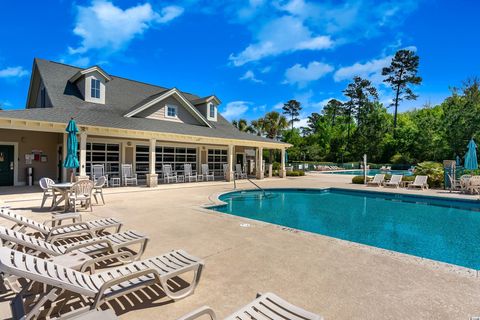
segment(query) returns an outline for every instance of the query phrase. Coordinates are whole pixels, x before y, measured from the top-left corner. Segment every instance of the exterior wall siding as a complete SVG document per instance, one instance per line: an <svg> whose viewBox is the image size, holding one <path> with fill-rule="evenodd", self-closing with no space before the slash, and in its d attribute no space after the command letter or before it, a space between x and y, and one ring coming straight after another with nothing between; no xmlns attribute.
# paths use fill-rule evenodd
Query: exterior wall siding
<svg viewBox="0 0 480 320"><path fill-rule="evenodd" d="M55 180L58 172L57 145L62 143L63 136L62 134L41 132L0 129L0 141L5 142L14 142L18 143L18 159L14 159L18 164L18 184L26 184L26 167L34 167L34 178L36 182L43 177L49 177ZM43 154L47 156L47 162L34 161L30 164L26 164L25 154L30 154L33 150L40 150Z"/></svg>
<svg viewBox="0 0 480 320"><path fill-rule="evenodd" d="M164 120L178 122L196 125L200 125L199 121L196 119L194 117L178 100L173 97L169 97L163 100L141 112L134 117L149 118L147 119ZM177 118L171 118L165 117L166 109L166 105L173 105L177 106Z"/></svg>

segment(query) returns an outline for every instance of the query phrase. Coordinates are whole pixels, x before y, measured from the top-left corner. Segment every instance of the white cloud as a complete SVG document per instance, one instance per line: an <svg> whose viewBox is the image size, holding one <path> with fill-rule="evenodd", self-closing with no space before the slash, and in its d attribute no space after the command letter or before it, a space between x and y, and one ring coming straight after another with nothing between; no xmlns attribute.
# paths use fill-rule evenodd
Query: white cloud
<svg viewBox="0 0 480 320"><path fill-rule="evenodd" d="M294 123L294 127L296 128L307 127L308 125L308 117L301 117L300 120Z"/></svg>
<svg viewBox="0 0 480 320"><path fill-rule="evenodd" d="M291 16L283 16L270 21L260 28L260 30L256 36L256 42L246 47L243 51L238 54L231 54L229 60L236 66L240 66L253 61L257 61L267 57L303 50L320 50L330 48L335 44L329 36L321 35L315 35L308 27L304 25L302 20Z"/></svg>
<svg viewBox="0 0 480 320"><path fill-rule="evenodd" d="M20 66L15 66L17 67L9 67L2 69L0 69L0 78L21 78L27 76L28 76L29 72L27 70Z"/></svg>
<svg viewBox="0 0 480 320"><path fill-rule="evenodd" d="M264 81L256 78L254 72L252 70L248 70L243 76L238 79L243 80L249 80L256 83L264 83Z"/></svg>
<svg viewBox="0 0 480 320"><path fill-rule="evenodd" d="M377 84L382 83L383 79L382 73L382 69L390 64L393 57L390 55L383 58L377 59L373 59L364 63L357 62L350 66L339 68L334 74L334 81L339 82L345 80L351 80L355 76L359 76L363 78L369 79L372 83Z"/></svg>
<svg viewBox="0 0 480 320"><path fill-rule="evenodd" d="M272 108L274 110L279 110L283 108L284 104L283 102L279 102L275 104Z"/></svg>
<svg viewBox="0 0 480 320"><path fill-rule="evenodd" d="M142 34L154 25L169 22L183 13L183 8L175 6L171 6L165 7L158 13L154 11L149 3L139 4L135 6L125 9L116 6L111 2L104 0L93 0L90 6L77 6L78 10L75 27L73 32L82 39L80 46L75 48L71 47L67 48L70 54L82 54L92 49L102 49L104 53L110 53L124 49L134 38Z"/></svg>
<svg viewBox="0 0 480 320"><path fill-rule="evenodd" d="M354 41L361 38L370 38L378 35L385 29L392 29L403 23L407 16L418 7L418 1L414 0L392 0L388 1L364 0L320 1L292 0L276 3L276 8L308 22L313 28L321 30L331 35L335 35L339 43L344 43Z"/></svg>
<svg viewBox="0 0 480 320"><path fill-rule="evenodd" d="M244 101L234 101L227 103L228 104L224 107L223 112L221 112L222 116L229 120L235 119L239 117L247 112L251 103L252 102Z"/></svg>
<svg viewBox="0 0 480 320"><path fill-rule="evenodd" d="M297 84L301 87L305 86L308 82L317 80L321 78L325 75L333 71L334 69L331 65L316 61L312 61L305 67L299 64L295 64L295 65L287 69L285 73L285 83L293 84Z"/></svg>
<svg viewBox="0 0 480 320"><path fill-rule="evenodd" d="M160 15L157 17L155 21L159 23L167 23L173 20L183 14L184 10L182 7L171 5L173 6L169 6L162 8Z"/></svg>
<svg viewBox="0 0 480 320"><path fill-rule="evenodd" d="M339 82L345 80L351 80L355 76L359 76L363 78L368 79L374 84L382 84L384 78L382 75L382 69L390 65L393 55L389 55L376 59L372 59L368 61L363 63L357 62L352 65L340 68L334 73L334 81ZM409 46L401 49L410 50L416 52L417 48L414 46Z"/></svg>

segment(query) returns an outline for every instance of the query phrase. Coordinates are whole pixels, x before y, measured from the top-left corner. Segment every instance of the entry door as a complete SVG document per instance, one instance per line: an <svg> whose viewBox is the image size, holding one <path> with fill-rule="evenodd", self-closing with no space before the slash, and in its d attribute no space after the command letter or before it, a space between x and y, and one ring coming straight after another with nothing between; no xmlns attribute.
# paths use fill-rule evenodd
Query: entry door
<svg viewBox="0 0 480 320"><path fill-rule="evenodd" d="M236 156L236 164L241 164L242 170L244 169L244 154L242 153L237 153Z"/></svg>
<svg viewBox="0 0 480 320"><path fill-rule="evenodd" d="M13 186L14 182L14 147L10 146L0 145L0 186Z"/></svg>

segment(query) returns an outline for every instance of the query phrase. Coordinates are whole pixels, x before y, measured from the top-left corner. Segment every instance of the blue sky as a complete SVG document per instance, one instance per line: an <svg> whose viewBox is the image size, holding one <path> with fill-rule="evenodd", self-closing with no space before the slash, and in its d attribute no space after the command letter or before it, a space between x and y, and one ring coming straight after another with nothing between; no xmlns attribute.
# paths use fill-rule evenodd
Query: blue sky
<svg viewBox="0 0 480 320"><path fill-rule="evenodd" d="M480 37L480 3L476 1L391 0L387 1L361 0L327 1L292 0L264 1L202 1L188 0L171 2L147 0L125 1L92 0L71 2L60 0L21 2L0 1L0 40L0 101L4 109L24 109L33 57L38 57L84 67L100 64L108 73L168 87L174 87L203 96L215 93L222 101L221 110L229 119L240 118L254 119L271 110L279 109L283 101L298 99L304 106L302 119L312 112L319 112L326 101L333 97L342 100L342 91L354 75L366 76L376 84L381 94L381 100L388 103L392 92L381 83L381 68L387 64L397 49L406 48L416 50L420 57L420 74L425 81L417 90L420 96L416 102L408 102L401 106L402 111L428 102L437 103L450 93L449 86L460 86L463 80L479 75Z"/></svg>

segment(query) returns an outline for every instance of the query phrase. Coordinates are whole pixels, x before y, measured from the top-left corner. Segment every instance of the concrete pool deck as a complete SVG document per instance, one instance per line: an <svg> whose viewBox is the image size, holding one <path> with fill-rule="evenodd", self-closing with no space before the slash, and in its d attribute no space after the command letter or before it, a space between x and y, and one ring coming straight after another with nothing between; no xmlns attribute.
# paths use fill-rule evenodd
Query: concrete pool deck
<svg viewBox="0 0 480 320"><path fill-rule="evenodd" d="M138 230L148 235L151 240L143 257L148 257L181 248L205 260L206 266L202 279L194 295L174 303L163 297L145 298L140 306L129 306L128 300L123 301L126 310L114 305L121 319L174 319L202 305L209 305L217 311L220 318L227 315L254 298L256 293L270 291L308 310L321 314L327 319L468 319L473 316L480 316L480 279L453 272L445 268L437 268L395 255L386 254L344 241L254 221L248 221L248 227L242 218L204 210L203 206L212 204L216 194L232 190L232 184L224 182L166 185L153 189L138 187L105 189L106 206L94 206L94 213L84 212L85 220L112 216L124 222L124 229ZM320 175L312 174L305 177L254 181L263 187L338 187L363 189L367 187L350 184L351 177L344 175ZM48 212L38 210L42 194L29 188L0 188L0 198L13 208L23 209L27 216L41 220L50 217ZM424 191L393 190L380 188L385 191L478 199L474 196L452 194L447 191L432 190ZM0 318L11 318L8 299L0 299ZM239 188L251 188L250 183L243 181L238 183Z"/></svg>

